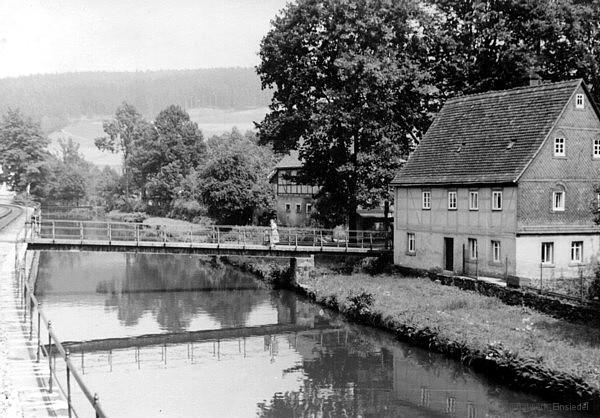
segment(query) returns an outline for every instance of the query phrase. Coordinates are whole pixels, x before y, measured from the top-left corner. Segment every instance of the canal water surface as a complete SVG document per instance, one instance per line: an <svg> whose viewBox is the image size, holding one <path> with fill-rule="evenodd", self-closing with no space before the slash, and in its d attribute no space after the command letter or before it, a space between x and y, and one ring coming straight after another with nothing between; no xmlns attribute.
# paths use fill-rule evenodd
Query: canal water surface
<svg viewBox="0 0 600 418"><path fill-rule="evenodd" d="M429 417L433 416L480 417L528 417L553 415L552 405L536 397L498 386L459 363L396 341L384 332L348 323L338 316L290 292L272 290L249 275L225 266L214 266L206 259L190 256L99 253L42 252L36 292L55 331L71 352L71 356L91 390L98 393L105 411L112 417L223 417L277 416L304 417ZM83 417L89 411L82 394L75 390L74 401Z"/></svg>

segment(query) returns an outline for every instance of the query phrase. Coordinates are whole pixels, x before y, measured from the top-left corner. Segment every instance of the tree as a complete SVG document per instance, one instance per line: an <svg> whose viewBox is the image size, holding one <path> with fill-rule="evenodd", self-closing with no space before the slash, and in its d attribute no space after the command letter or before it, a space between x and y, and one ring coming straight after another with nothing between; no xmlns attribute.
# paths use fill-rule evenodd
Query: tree
<svg viewBox="0 0 600 418"><path fill-rule="evenodd" d="M27 190L29 185L32 194L36 194L44 179L44 167L49 154L47 148L49 141L41 132L39 125L23 115L19 110L9 109L2 117L0 124L0 163L2 170L0 177L0 182L6 182L13 191L20 192Z"/></svg>
<svg viewBox="0 0 600 418"><path fill-rule="evenodd" d="M299 178L302 182L321 185L319 200L328 200L336 205L320 204L321 209L334 207L336 212L325 214L333 225L346 221L355 226L357 205L372 207L389 198L388 185L413 144L427 127L430 119L428 105L437 92L428 73L420 68L421 41L414 19L420 16L420 11L409 3L390 0L355 0L342 2L334 0L301 0L296 4L289 4L272 23L273 27L262 41L260 51L261 62L257 69L264 88L274 88L270 112L258 126L261 143L272 143L277 152L297 148L305 166Z"/></svg>
<svg viewBox="0 0 600 418"><path fill-rule="evenodd" d="M491 1L476 0L459 2L452 0L431 0L421 21L427 53L423 54L423 63L436 79L436 85L446 97L467 93L473 93L521 86L534 73L549 81L559 81L576 77L584 78L591 85L596 99L600 98L599 50L600 44L600 29L597 24L600 14L599 3L594 1L552 0L513 0Z"/></svg>
<svg viewBox="0 0 600 418"><path fill-rule="evenodd" d="M129 161L135 141L140 139L147 131L147 124L140 113L130 104L123 102L116 110L114 119L103 121L103 130L108 135L95 139L95 145L101 150L116 153L121 153L123 157L123 172L125 180L125 194L129 197L129 184L130 178Z"/></svg>
<svg viewBox="0 0 600 418"><path fill-rule="evenodd" d="M253 217L258 211L272 209L274 197L273 191L268 181L269 170L274 166L275 161L272 151L265 147L260 146L246 137L240 136L239 131L235 130L220 137L214 137L209 140L209 156L206 165L199 173L202 200L207 208L209 216L214 217L219 223L246 224L251 222Z"/></svg>

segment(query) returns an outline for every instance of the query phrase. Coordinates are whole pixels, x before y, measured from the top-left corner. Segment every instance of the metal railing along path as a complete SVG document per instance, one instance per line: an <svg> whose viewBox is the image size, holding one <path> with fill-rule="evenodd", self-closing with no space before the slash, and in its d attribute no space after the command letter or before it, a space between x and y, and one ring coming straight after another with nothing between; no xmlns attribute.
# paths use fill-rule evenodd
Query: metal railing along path
<svg viewBox="0 0 600 418"><path fill-rule="evenodd" d="M76 383L89 403L97 418L102 418L106 417L99 401L99 396L89 389L79 373L75 368L70 358L69 350L63 347L52 326L52 322L45 315L41 308L41 304L35 296L26 276L26 268L24 260L19 257L16 250L15 255L15 275L20 294L20 302L23 309L23 320L28 326L29 332L28 339L33 342L35 330L36 335L36 362L41 363L42 355L48 360L48 391L52 394L55 384L67 400L68 417L79 416L74 408L72 400L72 390L74 386L72 380ZM56 368L57 355L64 362L66 375L66 385L61 384ZM18 234L14 244L17 251L19 242L24 242L27 238L28 230L24 229ZM34 310L38 325L34 328ZM46 335L41 335L43 326ZM43 340L48 341L46 346Z"/></svg>
<svg viewBox="0 0 600 418"><path fill-rule="evenodd" d="M229 226L225 225L205 226L200 225L180 226L151 225L138 223L56 220L44 220L39 223L29 225L28 242L73 243L115 245L131 244L135 245L201 248L224 248L255 249L266 248L270 246L271 229L267 227L247 226ZM276 249L324 252L364 251L364 252L391 250L391 240L388 233L384 231L343 230L283 227L278 229L279 240Z"/></svg>

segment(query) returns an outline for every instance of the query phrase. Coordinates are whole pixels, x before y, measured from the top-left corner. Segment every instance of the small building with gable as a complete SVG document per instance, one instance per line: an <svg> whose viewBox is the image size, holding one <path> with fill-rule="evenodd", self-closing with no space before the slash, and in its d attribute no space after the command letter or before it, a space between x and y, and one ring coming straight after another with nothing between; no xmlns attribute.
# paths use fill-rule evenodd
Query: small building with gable
<svg viewBox="0 0 600 418"><path fill-rule="evenodd" d="M403 266L422 269L438 268L460 274L497 276L516 276L530 279L575 276L599 255L599 230L593 221L600 201L596 186L600 183L600 113L582 79L568 81L465 96L448 100L439 113L418 147L393 180L395 200L394 262Z"/></svg>

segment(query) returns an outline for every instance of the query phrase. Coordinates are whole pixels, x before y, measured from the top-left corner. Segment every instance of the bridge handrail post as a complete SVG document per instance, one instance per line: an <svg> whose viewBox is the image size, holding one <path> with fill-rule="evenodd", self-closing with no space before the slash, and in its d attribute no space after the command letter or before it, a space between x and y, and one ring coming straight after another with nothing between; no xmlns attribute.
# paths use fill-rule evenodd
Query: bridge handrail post
<svg viewBox="0 0 600 418"><path fill-rule="evenodd" d="M112 240L112 224L109 222L107 222L107 229L109 244Z"/></svg>
<svg viewBox="0 0 600 418"><path fill-rule="evenodd" d="M36 362L39 363L40 361L40 355L41 337L40 333L41 317L41 311L40 313L41 306L41 302L38 302L37 307L37 343L36 358Z"/></svg>
<svg viewBox="0 0 600 418"><path fill-rule="evenodd" d="M345 246L346 252L348 252L349 242L349 235L350 237L349 231L346 231L345 234Z"/></svg>
<svg viewBox="0 0 600 418"><path fill-rule="evenodd" d="M80 237L83 242L84 236L84 234L83 221L80 221Z"/></svg>
<svg viewBox="0 0 600 418"><path fill-rule="evenodd" d="M51 357L52 349L52 342L51 331L52 323L49 319L47 326L48 330L48 349L47 353L49 368L49 392L52 393L53 389L52 367L52 355Z"/></svg>
<svg viewBox="0 0 600 418"><path fill-rule="evenodd" d="M320 230L320 239L321 247L321 251L323 251L323 232L324 231Z"/></svg>
<svg viewBox="0 0 600 418"><path fill-rule="evenodd" d="M244 228L242 229L243 239L243 246L245 250L246 244L246 229Z"/></svg>
<svg viewBox="0 0 600 418"><path fill-rule="evenodd" d="M192 246L193 242L193 225L190 225L190 232L189 230L190 238L190 246Z"/></svg>
<svg viewBox="0 0 600 418"><path fill-rule="evenodd" d="M136 242L139 247L140 235L140 224L136 224Z"/></svg>
<svg viewBox="0 0 600 418"><path fill-rule="evenodd" d="M54 242L55 239L55 222L53 219L52 224L52 238Z"/></svg>
<svg viewBox="0 0 600 418"><path fill-rule="evenodd" d="M220 228L218 227L216 228L217 232L217 246L221 245L220 244Z"/></svg>
<svg viewBox="0 0 600 418"><path fill-rule="evenodd" d="M67 392L67 396L68 416L70 417L72 416L71 407L71 393L70 376L70 372L69 361L70 353L68 349L67 349L65 353L66 376Z"/></svg>
<svg viewBox="0 0 600 418"><path fill-rule="evenodd" d="M295 234L295 248L297 251L298 243L298 232L296 229Z"/></svg>
<svg viewBox="0 0 600 418"><path fill-rule="evenodd" d="M373 248L373 241L372 232L369 233L370 237L370 249L372 252Z"/></svg>

